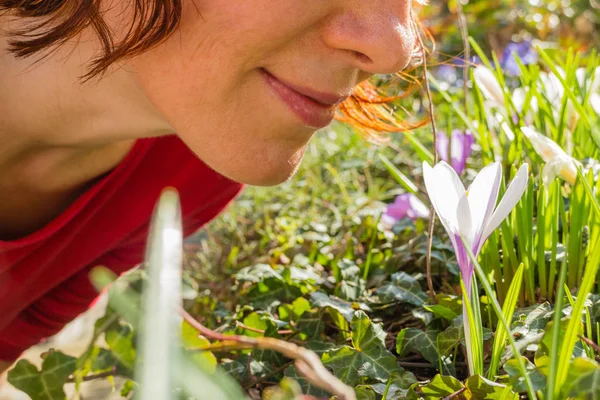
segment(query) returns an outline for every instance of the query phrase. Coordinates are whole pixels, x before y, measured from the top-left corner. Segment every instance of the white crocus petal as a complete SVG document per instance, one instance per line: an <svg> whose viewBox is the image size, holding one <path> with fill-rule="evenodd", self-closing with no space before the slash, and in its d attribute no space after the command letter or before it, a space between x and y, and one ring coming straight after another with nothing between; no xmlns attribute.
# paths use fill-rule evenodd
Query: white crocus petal
<svg viewBox="0 0 600 400"><path fill-rule="evenodd" d="M586 78L586 68L581 67L576 69L575 73L576 79L578 83L581 88L585 88L587 79Z"/></svg>
<svg viewBox="0 0 600 400"><path fill-rule="evenodd" d="M515 107L518 113L520 114L523 109L525 102L526 96L526 92L523 88L519 87L514 90L512 94L512 100Z"/></svg>
<svg viewBox="0 0 600 400"><path fill-rule="evenodd" d="M557 157L569 157L563 149L556 143L546 136L539 133L532 129L528 127L521 127L521 130L528 139L536 151L542 158L546 163Z"/></svg>
<svg viewBox="0 0 600 400"><path fill-rule="evenodd" d="M556 143L547 137L527 127L522 127L521 130L530 141L535 150L543 159L547 164L544 169L546 172L545 176L549 183L553 180L554 176L558 175L567 182L572 185L576 182L577 170L576 161L570 156Z"/></svg>
<svg viewBox="0 0 600 400"><path fill-rule="evenodd" d="M465 244L472 248L473 241L474 237L474 230L471 211L469 201L469 197L466 192L459 201L456 213L457 217L458 229L458 233L465 239Z"/></svg>
<svg viewBox="0 0 600 400"><path fill-rule="evenodd" d="M546 163L543 169L542 176L544 184L547 185L553 181L558 175L569 184L574 185L576 181L577 177L577 168L573 159L561 157L558 157Z"/></svg>
<svg viewBox="0 0 600 400"><path fill-rule="evenodd" d="M542 179L545 186L548 187L548 184L554 181L558 174L559 164L559 159L555 159L545 164L542 173Z"/></svg>
<svg viewBox="0 0 600 400"><path fill-rule="evenodd" d="M448 232L456 232L458 226L456 212L460 198L464 195L465 191L464 187L454 169L446 163L442 161L432 168L424 161L423 168L424 180L428 195L437 213Z"/></svg>
<svg viewBox="0 0 600 400"><path fill-rule="evenodd" d="M594 93L600 90L600 66L598 67L596 67L596 68L593 75L592 76L592 81L591 85L590 92Z"/></svg>
<svg viewBox="0 0 600 400"><path fill-rule="evenodd" d="M589 100L593 110L599 115L600 115L600 94L596 93L592 93L590 96L590 100Z"/></svg>
<svg viewBox="0 0 600 400"><path fill-rule="evenodd" d="M484 66L478 65L473 72L475 81L485 97L496 105L500 107L504 106L504 93L497 79L491 70Z"/></svg>
<svg viewBox="0 0 600 400"><path fill-rule="evenodd" d="M564 93L564 88L558 77L553 73L549 73L541 72L540 76L543 85L542 89L547 98L551 103L556 104L562 100ZM564 76L564 72L560 74ZM561 70L558 71L561 72Z"/></svg>
<svg viewBox="0 0 600 400"><path fill-rule="evenodd" d="M474 244L478 246L479 239L486 224L491 217L497 202L498 194L502 176L502 168L500 162L494 162L481 170L467 190L468 196L467 195L472 218L472 229L474 233Z"/></svg>
<svg viewBox="0 0 600 400"><path fill-rule="evenodd" d="M519 169L515 177L509 185L505 193L489 221L483 231L481 238L481 243L482 245L489 236L500 224L508 215L520 199L527 187L528 179L528 164L523 164Z"/></svg>

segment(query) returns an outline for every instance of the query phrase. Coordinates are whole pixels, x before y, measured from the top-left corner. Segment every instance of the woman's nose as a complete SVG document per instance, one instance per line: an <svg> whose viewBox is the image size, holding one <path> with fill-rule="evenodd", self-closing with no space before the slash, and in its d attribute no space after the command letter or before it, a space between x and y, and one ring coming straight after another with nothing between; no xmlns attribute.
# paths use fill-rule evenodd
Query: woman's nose
<svg viewBox="0 0 600 400"><path fill-rule="evenodd" d="M404 69L410 61L415 47L416 35L413 24L411 10L411 0L386 0L382 1L364 0L340 0L345 3L340 10L329 19L324 29L324 40L326 45L334 50L355 68L371 74L389 74L398 72Z"/></svg>

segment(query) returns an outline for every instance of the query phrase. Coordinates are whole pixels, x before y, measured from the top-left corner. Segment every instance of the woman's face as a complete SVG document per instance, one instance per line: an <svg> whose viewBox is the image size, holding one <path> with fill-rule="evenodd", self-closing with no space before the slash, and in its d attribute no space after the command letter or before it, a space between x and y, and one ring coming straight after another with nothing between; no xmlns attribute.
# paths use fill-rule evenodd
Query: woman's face
<svg viewBox="0 0 600 400"><path fill-rule="evenodd" d="M306 144L316 130L328 124L333 117L336 105L350 95L354 86L374 74L398 72L407 66L414 46L415 40L411 19L411 0L183 0L183 17L178 30L166 42L131 61L129 66L143 90L184 142L207 164L220 173L236 181L257 185L270 185L282 182L294 173L302 157Z"/></svg>

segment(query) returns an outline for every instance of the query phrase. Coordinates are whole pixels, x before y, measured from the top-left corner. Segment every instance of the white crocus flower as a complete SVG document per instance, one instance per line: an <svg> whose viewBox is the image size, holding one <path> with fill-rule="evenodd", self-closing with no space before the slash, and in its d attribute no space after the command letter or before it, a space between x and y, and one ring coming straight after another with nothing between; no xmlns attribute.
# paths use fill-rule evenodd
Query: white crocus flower
<svg viewBox="0 0 600 400"><path fill-rule="evenodd" d="M559 176L571 185L575 184L577 176L577 161L566 153L558 144L546 136L528 127L521 127L521 131L529 140L535 150L546 163L543 170L543 180L546 184L553 181L556 176Z"/></svg>
<svg viewBox="0 0 600 400"><path fill-rule="evenodd" d="M496 208L496 204L502 179L502 171L501 164L496 162L487 166L481 170L466 191L454 169L442 161L432 168L428 163L423 162L423 172L426 189L432 204L450 238L457 260L466 291L463 296L470 297L474 267L466 250L467 245L476 257L487 239L507 216L522 196L527 186L528 176L528 164L522 165ZM471 345L472 341L466 306L463 300L463 322L468 360L470 373L474 375L475 371Z"/></svg>
<svg viewBox="0 0 600 400"><path fill-rule="evenodd" d="M478 87L486 98L491 102L493 106L500 107L504 107L504 93L501 86L493 72L488 68L482 65L478 65L473 71L473 75Z"/></svg>
<svg viewBox="0 0 600 400"><path fill-rule="evenodd" d="M432 204L451 240L466 288L470 289L473 268L463 244L461 236L477 257L487 239L506 217L520 199L527 185L528 175L528 164L523 164L507 189L504 196L496 208L496 204L502 179L502 168L499 162L492 163L481 170L466 191L454 169L444 162L440 162L433 168L424 161L423 170L426 189Z"/></svg>

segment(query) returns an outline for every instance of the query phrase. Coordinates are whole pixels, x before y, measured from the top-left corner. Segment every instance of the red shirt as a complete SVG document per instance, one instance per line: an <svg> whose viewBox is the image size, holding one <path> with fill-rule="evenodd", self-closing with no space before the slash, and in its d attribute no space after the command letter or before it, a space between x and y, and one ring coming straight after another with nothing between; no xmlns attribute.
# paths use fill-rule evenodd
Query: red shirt
<svg viewBox="0 0 600 400"><path fill-rule="evenodd" d="M161 191L165 186L174 186L180 193L185 235L189 235L213 218L240 192L243 186L218 174L203 163L175 136L139 139L124 160L112 171L81 196L62 214L38 231L14 241L0 241L0 360L13 361L25 350L45 337L51 336L88 307L98 294L89 281L88 274L93 266L104 265L118 274L124 272L143 260L150 216Z"/></svg>

